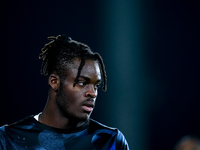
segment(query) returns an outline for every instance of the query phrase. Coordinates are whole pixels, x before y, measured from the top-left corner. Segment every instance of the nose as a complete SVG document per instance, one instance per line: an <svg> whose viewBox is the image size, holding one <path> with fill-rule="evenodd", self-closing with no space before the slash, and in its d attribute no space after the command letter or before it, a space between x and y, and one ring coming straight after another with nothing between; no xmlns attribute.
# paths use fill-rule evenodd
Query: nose
<svg viewBox="0 0 200 150"><path fill-rule="evenodd" d="M93 87L95 86L92 85L88 86L88 89L86 93L86 97L96 98L97 96L97 90Z"/></svg>

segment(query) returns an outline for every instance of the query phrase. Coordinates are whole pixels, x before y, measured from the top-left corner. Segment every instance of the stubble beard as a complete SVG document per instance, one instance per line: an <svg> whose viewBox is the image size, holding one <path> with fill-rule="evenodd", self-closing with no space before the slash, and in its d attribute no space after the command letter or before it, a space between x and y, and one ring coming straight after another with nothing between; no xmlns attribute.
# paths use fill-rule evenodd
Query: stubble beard
<svg viewBox="0 0 200 150"><path fill-rule="evenodd" d="M70 112L69 109L69 105L70 101L67 96L64 92L62 85L61 83L59 90L57 92L56 99L56 103L58 107L59 110L63 116L74 122L81 122L86 121L90 118L82 118L77 116L72 113L74 112ZM73 105L72 103L71 105Z"/></svg>

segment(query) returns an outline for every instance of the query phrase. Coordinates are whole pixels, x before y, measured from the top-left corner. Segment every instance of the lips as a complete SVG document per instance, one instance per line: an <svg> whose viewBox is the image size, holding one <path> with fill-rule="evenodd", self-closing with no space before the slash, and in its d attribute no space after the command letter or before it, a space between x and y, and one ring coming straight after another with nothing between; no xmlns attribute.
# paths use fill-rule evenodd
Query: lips
<svg viewBox="0 0 200 150"><path fill-rule="evenodd" d="M82 107L84 110L84 111L88 112L92 112L94 108L94 101L92 100L93 101L89 100L91 101L85 101L82 106Z"/></svg>

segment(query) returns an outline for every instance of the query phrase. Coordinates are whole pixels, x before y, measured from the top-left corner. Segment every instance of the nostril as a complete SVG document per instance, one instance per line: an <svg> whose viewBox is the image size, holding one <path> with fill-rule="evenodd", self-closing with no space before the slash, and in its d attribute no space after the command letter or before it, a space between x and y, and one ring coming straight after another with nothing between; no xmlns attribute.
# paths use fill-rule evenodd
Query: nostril
<svg viewBox="0 0 200 150"><path fill-rule="evenodd" d="M97 92L93 90L91 91L86 92L86 97L96 98L95 97L97 96Z"/></svg>
<svg viewBox="0 0 200 150"><path fill-rule="evenodd" d="M88 97L95 98L96 96L96 94L94 93L89 93L85 95Z"/></svg>

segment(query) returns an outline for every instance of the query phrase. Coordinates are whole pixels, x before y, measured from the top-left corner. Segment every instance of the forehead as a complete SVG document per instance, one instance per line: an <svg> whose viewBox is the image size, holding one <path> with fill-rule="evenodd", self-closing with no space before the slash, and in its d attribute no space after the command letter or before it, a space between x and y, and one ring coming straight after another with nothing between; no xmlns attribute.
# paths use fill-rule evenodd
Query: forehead
<svg viewBox="0 0 200 150"><path fill-rule="evenodd" d="M98 61L96 60L87 59L86 58L85 63L81 71L80 76L82 76L90 78L95 78L99 80L101 79L101 73ZM77 76L79 65L80 67L81 59L79 58L75 58L73 61L73 62L72 66L70 70L68 70L68 73L76 77Z"/></svg>

